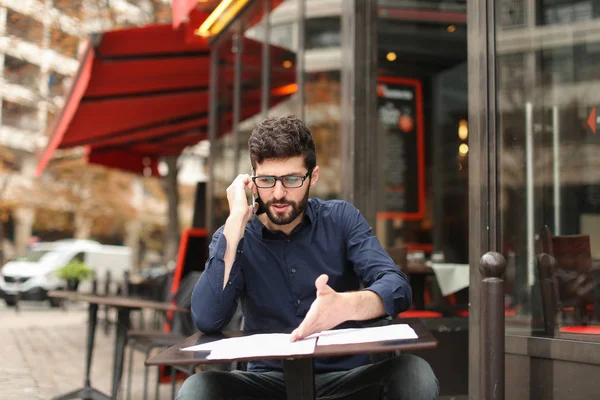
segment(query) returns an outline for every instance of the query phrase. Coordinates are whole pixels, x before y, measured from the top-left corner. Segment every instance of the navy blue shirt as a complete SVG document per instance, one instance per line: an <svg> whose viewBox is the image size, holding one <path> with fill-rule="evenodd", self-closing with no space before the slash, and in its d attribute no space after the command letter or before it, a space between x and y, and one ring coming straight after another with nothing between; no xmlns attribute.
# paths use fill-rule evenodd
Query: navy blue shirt
<svg viewBox="0 0 600 400"><path fill-rule="evenodd" d="M232 267L227 285L223 289L224 271L224 260L227 244L222 227L213 235L205 270L195 287L192 296L192 317L198 329L206 333L219 332L231 319L240 298L244 317L244 330L251 332L267 331L290 332L300 324L316 297L315 279L323 273L329 276L328 285L338 292L361 290L361 281L365 290L371 290L381 297L387 314L392 316L409 308L412 296L411 289L406 276L400 271L373 234L369 225L357 208L345 201L337 200L325 201L311 197L308 202L302 221L289 236L281 232L268 230L257 217L253 218L247 225L244 236L238 245L236 258ZM368 355L315 358L315 369L316 373L351 369L368 363ZM249 371L282 370L281 360L249 363ZM360 326L358 322L348 321L337 328Z"/></svg>

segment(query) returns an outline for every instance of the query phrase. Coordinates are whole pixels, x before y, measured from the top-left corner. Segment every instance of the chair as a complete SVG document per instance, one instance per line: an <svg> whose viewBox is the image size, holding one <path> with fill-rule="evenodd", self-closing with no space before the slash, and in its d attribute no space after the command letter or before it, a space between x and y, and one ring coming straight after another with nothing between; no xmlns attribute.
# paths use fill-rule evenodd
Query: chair
<svg viewBox="0 0 600 400"><path fill-rule="evenodd" d="M153 350L163 348L169 347L177 343L196 332L189 313L179 312L174 312L172 319L172 328L170 332L158 331L137 331L133 330L128 333L129 354L128 379L127 399L131 399L131 387L133 364L133 355L135 350L144 353L147 359ZM191 272L183 279L177 292L171 300L179 307L183 309L189 310L191 305L191 295L194 287L201 274L200 272ZM145 365L144 378L144 399L147 399L147 388L149 367ZM158 393L159 379L157 379L156 390L156 398L158 398Z"/></svg>
<svg viewBox="0 0 600 400"><path fill-rule="evenodd" d="M131 331L128 335L130 351L128 370L128 382L127 399L131 399L131 387L133 360L133 352L138 351L145 354L146 360L154 350L168 348L182 341L198 331L193 323L190 312L175 312L171 320L171 327L170 332L156 331ZM192 293L195 285L203 272L192 271L183 278L176 293L171 299L179 308L190 310ZM243 322L240 305L224 330L240 330ZM195 372L195 367L177 367L171 366L171 382L174 393L176 381L176 371L189 375ZM224 370L241 369L243 365L221 364L215 364L211 368ZM147 388L149 367L145 365L144 378L144 389L143 398L147 399ZM155 392L155 398L159 399L159 391L161 366L158 366L159 376L156 381Z"/></svg>
<svg viewBox="0 0 600 400"><path fill-rule="evenodd" d="M549 335L553 335L557 330L557 321L559 314L564 313L565 309L561 296L561 292L559 289L559 268L555 257L549 254L543 253L537 256L536 261L542 299L542 310L544 322L544 332ZM593 334L600 334L600 325L580 325L580 319L576 312L575 319L575 325L559 327L558 331L564 333Z"/></svg>
<svg viewBox="0 0 600 400"><path fill-rule="evenodd" d="M549 228L545 226L540 233L538 253L550 255L555 259L552 265L554 272L554 287L558 307L563 311L572 311L575 323L579 325L587 320L587 311L593 309L597 299L596 293L598 285L594 276L595 272L591 257L591 247L589 235L575 235L553 236ZM600 316L600 310L595 306L596 317Z"/></svg>

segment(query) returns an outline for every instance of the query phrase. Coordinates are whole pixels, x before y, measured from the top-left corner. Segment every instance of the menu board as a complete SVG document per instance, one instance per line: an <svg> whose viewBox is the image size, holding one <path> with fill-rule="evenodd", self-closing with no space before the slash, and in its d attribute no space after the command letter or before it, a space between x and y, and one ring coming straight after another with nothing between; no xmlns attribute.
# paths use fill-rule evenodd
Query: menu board
<svg viewBox="0 0 600 400"><path fill-rule="evenodd" d="M379 77L377 91L378 98L377 107L380 128L384 134L384 211L377 214L380 219L400 218L410 220L418 220L424 218L424 150L422 89L420 81L411 79L386 77Z"/></svg>

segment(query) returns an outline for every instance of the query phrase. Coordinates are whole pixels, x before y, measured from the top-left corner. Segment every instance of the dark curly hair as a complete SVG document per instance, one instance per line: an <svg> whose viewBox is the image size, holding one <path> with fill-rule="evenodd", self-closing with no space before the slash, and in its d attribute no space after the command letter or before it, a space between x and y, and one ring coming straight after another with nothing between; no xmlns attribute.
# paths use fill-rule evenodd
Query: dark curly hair
<svg viewBox="0 0 600 400"><path fill-rule="evenodd" d="M280 117L268 117L258 124L252 133L248 143L252 167L255 169L258 163L262 163L265 159L285 159L298 156L303 156L305 166L310 172L316 165L316 155L315 146L310 131L300 119L293 115L287 115Z"/></svg>

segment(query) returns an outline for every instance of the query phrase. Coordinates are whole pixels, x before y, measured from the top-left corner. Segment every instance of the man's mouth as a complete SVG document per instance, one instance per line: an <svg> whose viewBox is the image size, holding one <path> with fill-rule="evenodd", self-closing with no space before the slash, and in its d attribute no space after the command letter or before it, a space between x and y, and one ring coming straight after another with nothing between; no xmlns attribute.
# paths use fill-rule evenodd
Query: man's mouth
<svg viewBox="0 0 600 400"><path fill-rule="evenodd" d="M289 204L273 204L272 206L275 210L275 211L279 212L283 212L287 210L289 206Z"/></svg>

